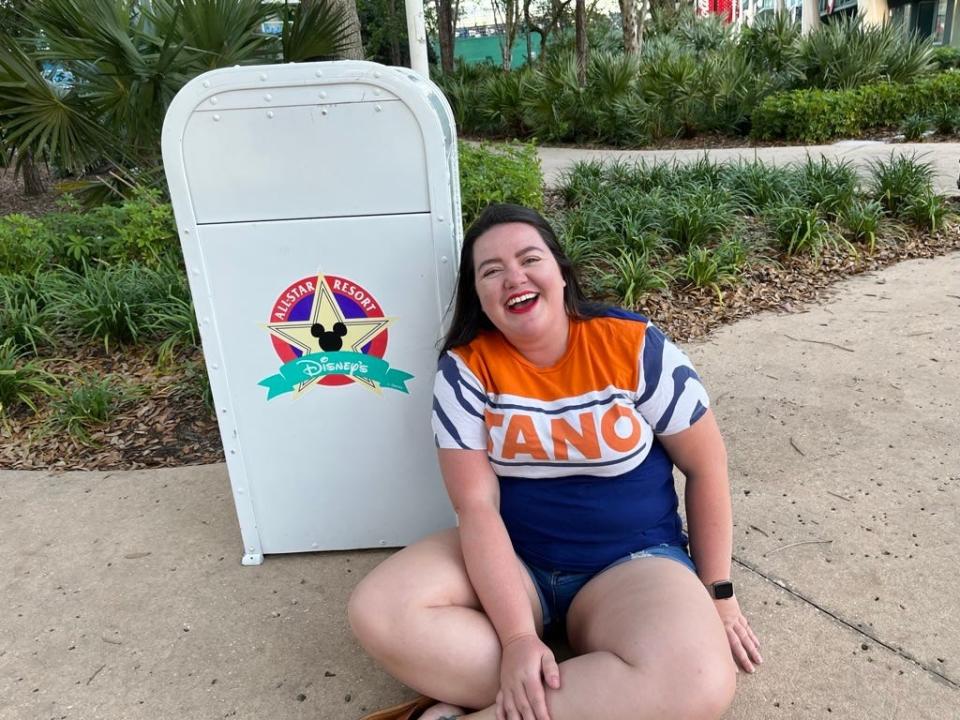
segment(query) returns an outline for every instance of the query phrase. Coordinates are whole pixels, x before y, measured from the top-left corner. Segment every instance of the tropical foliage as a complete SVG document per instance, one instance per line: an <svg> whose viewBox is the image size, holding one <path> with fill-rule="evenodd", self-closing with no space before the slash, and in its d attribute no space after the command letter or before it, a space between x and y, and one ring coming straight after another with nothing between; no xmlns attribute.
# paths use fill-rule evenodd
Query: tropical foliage
<svg viewBox="0 0 960 720"><path fill-rule="evenodd" d="M50 162L61 171L78 175L93 172L111 180L110 185L118 191L142 181L159 185L159 138L165 111L177 91L190 79L210 69L235 65L333 58L347 45L344 11L330 1L290 5L259 0L105 0L91 3L84 0L46 0L22 5L19 38L0 31L0 146L20 164L29 160ZM277 37L260 31L266 20L279 17L283 32ZM53 83L48 69L55 67L62 81Z"/></svg>
<svg viewBox="0 0 960 720"><path fill-rule="evenodd" d="M438 80L450 100L462 131L483 136L533 137L552 142L596 142L627 146L642 145L658 138L686 137L707 133L748 134L752 128L757 136L798 138L802 128L814 126L806 135L832 138L835 126L855 135L865 123L897 127L906 115L896 100L884 101L886 95L906 98L899 104L929 101L960 107L960 101L944 83L929 82L919 91L913 87L935 70L931 42L903 36L893 26L871 27L850 18L827 25L803 38L796 23L785 15L767 15L735 36L719 18L698 18L687 12L655 12L639 54L625 54L611 42L591 52L585 82L580 82L574 55L557 46L543 62L508 73L492 66L461 66ZM882 84L882 89L854 97L851 93ZM801 112L803 119L788 123L792 111Z"/></svg>

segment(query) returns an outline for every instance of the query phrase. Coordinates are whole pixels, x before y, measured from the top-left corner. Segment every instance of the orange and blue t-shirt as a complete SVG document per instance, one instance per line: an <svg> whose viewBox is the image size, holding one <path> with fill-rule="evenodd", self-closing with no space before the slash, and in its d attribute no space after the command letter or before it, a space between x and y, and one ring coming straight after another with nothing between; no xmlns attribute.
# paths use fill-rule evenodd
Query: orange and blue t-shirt
<svg viewBox="0 0 960 720"><path fill-rule="evenodd" d="M468 344L442 354L434 388L433 428L438 448L486 450L492 467L500 480L500 511L516 552L525 561L538 567L577 572L593 572L636 550L662 543L685 544L670 460L656 437L686 430L705 413L709 403L705 389L686 355L645 317L611 307L599 317L571 321L567 352L555 365L543 369L530 363L496 331L483 332Z"/></svg>

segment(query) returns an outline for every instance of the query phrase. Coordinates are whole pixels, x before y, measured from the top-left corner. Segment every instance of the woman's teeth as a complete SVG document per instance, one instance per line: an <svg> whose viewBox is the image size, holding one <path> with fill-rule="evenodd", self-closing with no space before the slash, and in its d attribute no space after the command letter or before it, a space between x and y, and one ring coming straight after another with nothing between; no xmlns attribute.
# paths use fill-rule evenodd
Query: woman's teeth
<svg viewBox="0 0 960 720"><path fill-rule="evenodd" d="M507 309L513 309L524 306L537 298L537 294L531 292L511 298L507 301Z"/></svg>

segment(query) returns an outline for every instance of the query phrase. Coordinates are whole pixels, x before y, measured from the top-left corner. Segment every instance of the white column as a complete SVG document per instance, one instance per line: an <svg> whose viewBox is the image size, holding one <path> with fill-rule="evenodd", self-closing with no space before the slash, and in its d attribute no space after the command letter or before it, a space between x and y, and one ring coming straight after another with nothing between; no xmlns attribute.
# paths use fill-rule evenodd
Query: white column
<svg viewBox="0 0 960 720"><path fill-rule="evenodd" d="M801 31L804 36L820 26L819 4L818 0L802 0L801 13Z"/></svg>
<svg viewBox="0 0 960 720"><path fill-rule="evenodd" d="M429 79L429 68L427 48L427 36L425 24L423 4L422 0L405 0L406 18L412 70Z"/></svg>
<svg viewBox="0 0 960 720"><path fill-rule="evenodd" d="M889 11L887 0L858 0L858 16L861 17L865 25L883 25L888 21Z"/></svg>

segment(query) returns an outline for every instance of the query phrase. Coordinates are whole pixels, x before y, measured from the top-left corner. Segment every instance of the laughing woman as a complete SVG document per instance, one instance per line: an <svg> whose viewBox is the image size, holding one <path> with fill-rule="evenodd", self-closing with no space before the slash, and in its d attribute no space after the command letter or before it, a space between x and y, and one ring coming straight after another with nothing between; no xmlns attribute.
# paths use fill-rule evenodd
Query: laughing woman
<svg viewBox="0 0 960 720"><path fill-rule="evenodd" d="M465 236L452 322L441 353L435 387L433 424L442 474L459 526L430 536L390 557L361 582L350 601L349 620L360 643L389 673L426 697L370 717L430 720L453 717L506 720L718 719L733 700L737 665L750 672L761 660L758 641L742 614L730 581L732 522L725 449L703 385L685 355L647 319L625 311L588 304L550 226L538 213L516 205L488 207ZM564 628L575 656L559 665L541 635L548 626ZM689 539L683 534L672 473L675 464L685 475Z"/></svg>

